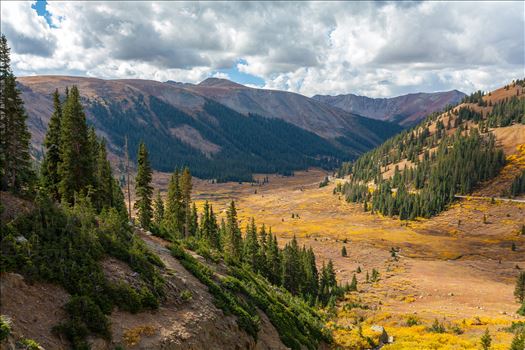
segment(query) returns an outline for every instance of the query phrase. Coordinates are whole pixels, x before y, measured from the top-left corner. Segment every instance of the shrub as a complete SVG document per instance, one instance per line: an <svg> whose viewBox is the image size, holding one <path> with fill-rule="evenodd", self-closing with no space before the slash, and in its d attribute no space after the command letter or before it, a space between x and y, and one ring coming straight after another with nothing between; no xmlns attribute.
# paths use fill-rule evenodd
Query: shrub
<svg viewBox="0 0 525 350"><path fill-rule="evenodd" d="M440 323L436 318L433 323L430 327L427 328L428 331L434 333L445 333L446 330L444 325Z"/></svg>
<svg viewBox="0 0 525 350"><path fill-rule="evenodd" d="M409 327L416 326L421 324L421 322L419 318L413 315L410 315L407 317L406 324Z"/></svg>
<svg viewBox="0 0 525 350"><path fill-rule="evenodd" d="M35 341L31 339L22 339L20 342L20 343L25 350L38 350L40 349L40 345Z"/></svg>
<svg viewBox="0 0 525 350"><path fill-rule="evenodd" d="M185 290L181 292L180 296L182 300L187 301L191 299L192 299L192 292L189 290Z"/></svg>
<svg viewBox="0 0 525 350"><path fill-rule="evenodd" d="M0 341L1 341L7 338L11 332L11 323L9 319L5 316L4 315L0 315Z"/></svg>

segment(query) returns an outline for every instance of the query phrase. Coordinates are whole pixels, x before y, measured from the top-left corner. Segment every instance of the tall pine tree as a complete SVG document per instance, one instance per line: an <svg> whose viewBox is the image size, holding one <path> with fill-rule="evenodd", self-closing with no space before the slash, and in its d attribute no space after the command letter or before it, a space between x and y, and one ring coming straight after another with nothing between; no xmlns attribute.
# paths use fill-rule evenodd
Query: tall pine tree
<svg viewBox="0 0 525 350"><path fill-rule="evenodd" d="M242 256L242 238L240 229L238 225L237 213L234 201L231 201L230 205L227 211L227 216L225 228L225 244L224 249L226 257L229 260L237 262L241 260Z"/></svg>
<svg viewBox="0 0 525 350"><path fill-rule="evenodd" d="M13 192L18 193L28 188L34 179L34 174L31 167L30 146L30 140L31 136L26 125L27 115L25 111L23 102L20 96L20 92L16 85L16 79L10 67L10 50L8 46L6 37L3 34L0 38L0 182L0 188L4 190L9 190Z"/></svg>
<svg viewBox="0 0 525 350"><path fill-rule="evenodd" d="M146 145L142 142L139 147L138 158L138 167L135 186L136 198L135 207L138 212L138 219L141 226L146 229L149 229L152 217L152 199L153 189L151 185L152 177L152 171L149 160Z"/></svg>
<svg viewBox="0 0 525 350"><path fill-rule="evenodd" d="M61 160L61 130L62 106L58 90L55 90L53 95L54 111L48 124L48 129L44 141L45 153L43 162L41 168L42 184L47 190L54 200L60 200L59 187L60 180L59 171L59 167Z"/></svg>
<svg viewBox="0 0 525 350"><path fill-rule="evenodd" d="M176 168L170 179L168 186L168 191L166 200L165 215L164 219L165 227L170 233L170 234L179 235L179 236L183 234L183 220L184 218L182 214L184 213L182 209L182 193L180 183L180 179L179 170Z"/></svg>
<svg viewBox="0 0 525 350"><path fill-rule="evenodd" d="M86 118L80 100L79 92L77 87L73 86L69 92L67 101L64 106L61 125L61 136L60 147L62 160L59 164L59 173L60 177L59 192L63 202L72 204L74 200L74 196L76 192L85 192L87 186L92 184L93 170L93 166L92 149L88 137L88 128L86 122Z"/></svg>
<svg viewBox="0 0 525 350"><path fill-rule="evenodd" d="M164 204L163 200L161 196L160 190L158 190L154 205L154 211L153 218L154 224L158 227L160 227L163 221L164 217Z"/></svg>

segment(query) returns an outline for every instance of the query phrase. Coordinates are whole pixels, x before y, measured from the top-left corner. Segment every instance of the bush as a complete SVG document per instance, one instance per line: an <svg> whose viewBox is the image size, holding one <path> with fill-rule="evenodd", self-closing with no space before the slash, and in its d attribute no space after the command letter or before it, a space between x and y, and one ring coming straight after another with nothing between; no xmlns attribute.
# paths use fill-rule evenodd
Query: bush
<svg viewBox="0 0 525 350"><path fill-rule="evenodd" d="M445 326L442 324L436 319L435 319L433 323L430 327L427 328L428 331L434 333L445 333L446 331Z"/></svg>
<svg viewBox="0 0 525 350"><path fill-rule="evenodd" d="M187 301L191 299L192 299L192 292L189 290L185 290L181 292L180 296L183 301Z"/></svg>
<svg viewBox="0 0 525 350"><path fill-rule="evenodd" d="M9 319L5 316L4 315L0 315L0 341L1 341L7 338L11 332L11 323Z"/></svg>
<svg viewBox="0 0 525 350"><path fill-rule="evenodd" d="M105 210L97 217L88 199L78 197L74 207L60 207L44 197L38 197L35 203L35 210L28 214L19 216L0 232L1 247L0 270L21 272L27 279L48 281L63 286L73 297L65 307L70 319L55 327L54 331L65 335L71 342L74 349L86 348L85 339L91 332L110 339L109 323L106 317L115 305L130 312L137 312L144 308L157 308L160 300L164 295L164 281L156 267L163 265L159 258L148 250L143 242L133 235L124 217L115 209ZM124 282L112 284L106 280L100 261L107 254L127 263L134 271L138 272L143 288L136 290ZM22 235L27 240L17 240Z"/></svg>
<svg viewBox="0 0 525 350"><path fill-rule="evenodd" d="M20 342L20 343L25 350L38 350L40 349L40 345L35 341L31 339L22 339Z"/></svg>
<svg viewBox="0 0 525 350"><path fill-rule="evenodd" d="M410 315L407 317L406 324L409 327L416 326L421 324L421 322L419 318L413 315Z"/></svg>

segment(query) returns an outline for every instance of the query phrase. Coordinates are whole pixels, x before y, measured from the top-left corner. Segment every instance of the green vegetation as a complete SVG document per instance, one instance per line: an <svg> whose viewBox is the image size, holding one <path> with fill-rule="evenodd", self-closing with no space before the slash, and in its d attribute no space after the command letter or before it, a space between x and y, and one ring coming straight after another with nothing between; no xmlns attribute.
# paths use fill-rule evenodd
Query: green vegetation
<svg viewBox="0 0 525 350"><path fill-rule="evenodd" d="M494 105L492 110L487 117L487 125L490 127L503 127L511 125L517 123L525 124L525 99L514 96L509 99L508 98L501 102Z"/></svg>
<svg viewBox="0 0 525 350"><path fill-rule="evenodd" d="M149 229L153 214L152 209L152 197L153 189L151 185L152 177L152 171L148 157L148 152L144 143L141 143L139 147L138 160L138 166L137 175L135 181L135 190L137 199L134 205L138 212L138 219L141 226L146 229Z"/></svg>
<svg viewBox="0 0 525 350"><path fill-rule="evenodd" d="M516 176L512 183L510 191L510 195L514 197L522 194L525 193L525 170L523 170L520 174Z"/></svg>
<svg viewBox="0 0 525 350"><path fill-rule="evenodd" d="M164 296L164 282L157 269L163 265L158 257L147 250L143 242L135 237L128 223L123 195L113 176L107 157L104 141L98 139L93 129L88 128L77 88L66 89L65 99L62 103L57 90L54 95L55 107L45 139L46 151L36 192L30 192L29 168L24 159L29 147L26 141L25 113L16 90L5 90L11 100L7 104L15 102L17 108L2 110L2 123L16 118L18 124L6 129L2 124L3 135L21 150L13 150L10 143L0 148L5 178L2 189L24 194L27 199L32 201L32 208L28 213L19 215L9 222L0 222L0 272L17 271L30 281L46 281L61 285L72 297L65 306L69 319L53 328L56 332L65 335L75 349L87 349L86 337L92 333L107 339L111 337L107 316L115 306L131 312L158 307L160 301ZM108 257L112 257L127 263L138 276L134 287L122 281L112 281L105 277L101 262ZM9 68L8 50L3 36L0 47L2 66L2 86L8 88L3 82L15 81ZM34 341L26 340L25 348L38 348ZM2 317L2 334L10 331ZM10 151L17 157L11 159Z"/></svg>
<svg viewBox="0 0 525 350"><path fill-rule="evenodd" d="M142 242L133 236L124 216L112 208L97 216L88 198L79 198L71 208L59 207L47 198L41 196L35 201L36 208L32 213L18 218L2 228L1 240L2 254L0 265L1 271L17 271L30 280L41 280L56 283L63 287L73 296L65 308L71 319L55 328L59 332L64 333L76 348L81 348L85 345L84 340L88 334L94 333L104 337L110 337L106 314L110 313L114 306L133 312L146 308L155 308L163 296L163 281L155 267L161 264L157 257L147 250ZM116 284L107 280L102 270L100 262L105 256L112 256L129 264L132 269L139 273L141 288L137 290L123 282Z"/></svg>
<svg viewBox="0 0 525 350"><path fill-rule="evenodd" d="M23 102L20 96L20 92L16 85L16 79L10 67L10 48L8 47L6 37L2 34L0 37L0 78L1 82L0 101L0 190L4 191L8 190L14 193L31 193L31 188L34 184L34 172L32 168L29 150L31 137L26 124L27 115L25 111Z"/></svg>
<svg viewBox="0 0 525 350"><path fill-rule="evenodd" d="M486 329L480 340L481 349L484 350L489 350L491 347L492 342L492 338L490 334L488 329Z"/></svg>
<svg viewBox="0 0 525 350"><path fill-rule="evenodd" d="M247 265L229 265L228 270L228 277L220 278L214 274L212 270L184 251L178 242L172 244L172 254L182 263L184 267L196 276L201 282L207 286L214 299L214 303L225 312L237 316L237 321L240 327L256 339L260 324L260 319L256 311L256 307L265 312L278 331L282 342L293 349L300 349L306 347L310 349L315 349L321 341L329 342L330 338L322 332L323 326L320 317L313 309L300 299L292 296L284 290L273 286L265 279L255 273Z"/></svg>
<svg viewBox="0 0 525 350"><path fill-rule="evenodd" d="M4 315L0 315L0 342L7 338L11 332L11 324L9 319L5 316Z"/></svg>
<svg viewBox="0 0 525 350"><path fill-rule="evenodd" d="M254 115L247 117L218 103L211 101L206 102L203 112L195 118L155 97L142 95L131 100L117 103L110 101L89 101L89 110L95 117L97 128L106 130L113 143L120 148L124 147L125 135L128 135L130 149L138 149L140 142L147 141L152 168L161 171L172 171L176 168L190 167L195 175L201 178L215 179L219 182L230 181L253 181L252 173L279 173L285 175L292 175L294 171L313 166L332 168L338 166L341 160L350 160L350 153L335 146L321 137L282 120ZM184 143L165 131L182 126L188 126L196 130L207 140L219 146L220 150L210 156ZM151 120L161 124L158 128L144 128L141 120ZM385 137L392 135L394 131L387 131ZM370 149L374 145L365 145L364 150ZM137 160L133 154L133 161Z"/></svg>
<svg viewBox="0 0 525 350"><path fill-rule="evenodd" d="M29 339L25 338L19 342L21 346L22 346L24 350L39 350L40 348L39 344L35 341L33 339Z"/></svg>
<svg viewBox="0 0 525 350"><path fill-rule="evenodd" d="M348 201L363 203L366 209L390 216L398 216L402 220L420 217L430 217L442 211L453 201L456 194L467 194L480 182L494 177L504 163L504 155L502 150L496 148L495 139L492 134L481 134L475 127L469 131L463 130L461 124L453 135L448 136L444 133L445 127L438 122L437 130L432 136L424 123L420 126L395 137L376 149L363 155L354 163L341 168L338 175L352 174L352 179L335 190L344 193ZM388 179L382 179L381 170L405 158L412 162L414 166L405 166L402 170L396 165L393 176ZM467 109L460 109L456 118L470 119L478 114ZM373 182L376 186L375 190L369 191L368 182Z"/></svg>

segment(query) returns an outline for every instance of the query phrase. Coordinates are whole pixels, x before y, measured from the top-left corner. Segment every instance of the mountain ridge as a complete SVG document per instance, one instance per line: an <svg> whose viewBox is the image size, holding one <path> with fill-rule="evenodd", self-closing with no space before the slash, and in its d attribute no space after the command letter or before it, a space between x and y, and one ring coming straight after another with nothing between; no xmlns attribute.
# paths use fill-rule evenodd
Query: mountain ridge
<svg viewBox="0 0 525 350"><path fill-rule="evenodd" d="M424 92L411 93L389 98L374 98L352 94L340 94L335 96L327 95L316 95L311 98L316 100L338 108L370 118L394 122L404 127L408 127L416 124L428 115L434 112L440 111L448 105L454 105L460 102L466 95L457 89L448 91L428 93Z"/></svg>
<svg viewBox="0 0 525 350"><path fill-rule="evenodd" d="M278 91L254 89L219 79L204 81L201 85L166 83L151 80L127 79L103 80L105 79L59 76L19 77L19 85L29 116L28 122L36 152L40 150L52 110L51 94L56 88L62 93L67 86L78 85L88 120L96 129L98 134L106 138L109 150L117 160L123 156L124 136L128 135L130 154L132 159L140 141L145 141L153 154L152 164L155 169L162 171L171 171L176 167L190 165L198 177L225 180L251 180L251 174L260 172L290 174L295 170L305 169L312 166L332 168L342 161L354 158L401 130L397 125L361 117L323 104L301 95Z"/></svg>

